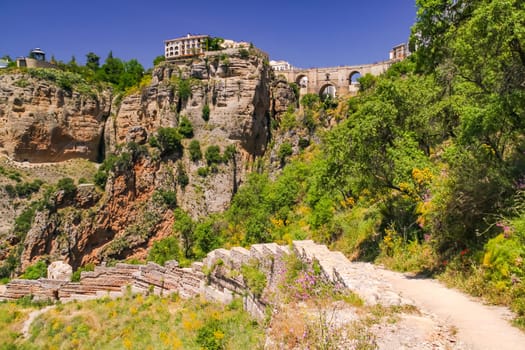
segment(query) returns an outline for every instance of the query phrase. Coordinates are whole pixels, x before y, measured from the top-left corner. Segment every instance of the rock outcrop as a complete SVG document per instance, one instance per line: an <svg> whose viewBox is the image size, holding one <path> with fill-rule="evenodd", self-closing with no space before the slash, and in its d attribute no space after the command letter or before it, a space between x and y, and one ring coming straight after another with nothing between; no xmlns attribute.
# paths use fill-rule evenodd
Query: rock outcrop
<svg viewBox="0 0 525 350"><path fill-rule="evenodd" d="M11 158L18 161L41 162L56 162L74 158L84 158L94 161L98 159L105 122L110 113L111 95L110 91L100 91L94 90L90 93L83 93L73 90L66 90L51 81L33 78L30 74L0 74L0 149Z"/></svg>

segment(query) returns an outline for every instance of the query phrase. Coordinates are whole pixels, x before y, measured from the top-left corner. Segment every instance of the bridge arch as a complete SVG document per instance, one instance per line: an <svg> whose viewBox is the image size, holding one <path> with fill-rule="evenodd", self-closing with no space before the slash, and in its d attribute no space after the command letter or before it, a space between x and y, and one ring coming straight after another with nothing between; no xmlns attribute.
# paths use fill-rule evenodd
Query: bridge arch
<svg viewBox="0 0 525 350"><path fill-rule="evenodd" d="M358 80L361 76L361 73L359 71L355 70L351 72L349 76L349 81L350 85L352 85L359 84Z"/></svg>
<svg viewBox="0 0 525 350"><path fill-rule="evenodd" d="M319 93L320 98L323 100L326 99L329 95L331 98L335 98L336 96L336 86L332 83L326 83L320 88Z"/></svg>
<svg viewBox="0 0 525 350"><path fill-rule="evenodd" d="M308 86L308 76L305 74L300 74L296 77L295 82L300 88L307 88Z"/></svg>

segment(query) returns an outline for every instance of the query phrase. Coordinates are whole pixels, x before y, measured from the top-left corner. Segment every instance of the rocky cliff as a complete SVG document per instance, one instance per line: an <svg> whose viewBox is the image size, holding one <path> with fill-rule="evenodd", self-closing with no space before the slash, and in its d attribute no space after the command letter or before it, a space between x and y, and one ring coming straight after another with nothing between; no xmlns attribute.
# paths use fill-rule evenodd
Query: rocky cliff
<svg viewBox="0 0 525 350"><path fill-rule="evenodd" d="M0 140L4 153L18 161L41 162L57 162L73 157L82 157L92 160L107 158L100 170L107 179L96 186L92 184L79 185L73 192L56 191L36 213L30 229L20 242L22 249L12 247L10 255L4 250L4 258L18 252L22 270L42 257L65 260L75 267L91 262L99 262L114 258L144 258L153 242L172 233L174 206L182 207L194 218L225 210L238 187L246 178L256 157L264 155L271 137L270 126L272 117L278 117L295 99L290 86L275 81L265 55L256 50L247 53L239 50L227 50L184 61L162 63L153 70L151 83L142 85L136 92L112 99L109 91L84 94L75 89L65 90L56 83L21 74L0 75L0 97L5 103L0 109L0 117L4 125ZM178 128L183 120L190 121L193 133L182 140L183 151L167 154L156 144L160 128ZM194 139L199 142L202 154L211 146L218 147L223 158L217 163L211 163L205 158L191 159L187 147ZM224 156L227 149L234 150L227 160Z"/></svg>
<svg viewBox="0 0 525 350"><path fill-rule="evenodd" d="M62 88L51 81L34 77L27 73L0 75L0 150L14 160L34 162L56 162L74 158L84 158L95 161L98 155L101 144L105 121L110 112L111 100L111 94L109 90L102 90L92 89L88 92L83 93Z"/></svg>

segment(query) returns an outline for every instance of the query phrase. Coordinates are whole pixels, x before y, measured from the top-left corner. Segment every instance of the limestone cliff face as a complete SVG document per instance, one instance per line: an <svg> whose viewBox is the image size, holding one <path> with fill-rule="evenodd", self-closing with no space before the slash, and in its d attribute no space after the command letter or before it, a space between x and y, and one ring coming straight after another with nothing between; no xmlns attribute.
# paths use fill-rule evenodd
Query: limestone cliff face
<svg viewBox="0 0 525 350"><path fill-rule="evenodd" d="M193 125L196 139L205 140L209 143L217 142L223 144L227 142L239 144L244 152L254 156L263 154L269 137L268 130L269 124L271 71L263 56L251 55L243 58L236 49L226 52L208 53L206 57L189 61L185 63L173 63L165 62L154 70L152 84L139 94L130 96L123 100L113 125L109 125L109 135L114 135L114 144L129 141L129 134L134 128L143 127L150 134L159 127L177 126L179 116L187 116ZM191 94L188 98L181 97L177 81L187 80L191 87ZM202 117L204 105L209 105L210 111L209 121L205 121Z"/></svg>
<svg viewBox="0 0 525 350"><path fill-rule="evenodd" d="M218 145L223 152L228 145L236 146L237 153L235 161L221 167L219 172L205 179L197 175L198 168L205 166L205 161L192 162L185 156L181 161L190 181L190 185L183 191L178 189L179 204L195 217L225 210L238 186L243 182L250 168L249 164L255 157L264 154L270 137L269 125L270 125L272 73L263 55L254 54L243 55L236 49L215 53L209 53L204 57L176 63L165 62L154 70L151 85L143 89L140 93L124 98L113 122L107 124L106 131L108 150L114 150L116 145L132 141L141 142L155 134L159 127L177 127L182 116L187 117L193 125L194 139L200 142L203 154L208 146ZM192 93L186 97L181 96L179 85L181 81L188 82ZM209 121L203 119L203 109L206 105L210 108ZM185 147L191 140L184 140Z"/></svg>
<svg viewBox="0 0 525 350"><path fill-rule="evenodd" d="M9 75L0 75L0 147L3 152L12 158L19 161L40 162L56 162L79 157L93 160L97 160L105 120L110 112L111 99L110 92L99 92L94 95L65 90L60 88L52 82L40 79L36 79L27 74L19 74Z"/></svg>
<svg viewBox="0 0 525 350"><path fill-rule="evenodd" d="M73 197L65 198L58 193L49 209L38 213L25 239L21 260L23 269L45 255L53 260L65 260L75 267L91 262L98 263L108 259L129 257L144 258L154 241L172 234L173 205L163 202L161 193L172 192L176 194L176 205L187 211L195 218L226 210L237 189L252 169L255 158L265 154L271 137L270 122L272 117L278 118L295 99L288 84L275 82L265 56L254 50L248 55L237 50L229 50L182 62L166 62L154 68L151 84L134 94L124 97L120 103L111 102L103 95L91 99L77 95L67 96L57 88L39 81L19 91L12 83L6 85L20 96L28 96L21 104L27 125L19 133L27 136L12 139L13 131L4 132L4 149L15 158L33 161L56 161L75 156L97 158L98 142L103 138L106 154L115 153L119 160L109 173L107 183L102 193L92 185L79 186ZM162 155L159 150L147 142L157 135L159 127L177 127L182 117L187 117L193 126L194 136L190 139L183 139L184 153L171 156ZM187 149L191 140L199 140L203 155L210 145L219 146L222 153L230 146L235 146L236 153L226 162L222 162L206 176L199 175L199 169L208 166L205 159L191 161ZM10 119L5 121L8 130L16 128L12 119L18 116L13 111L14 101L11 95L1 117ZM52 135L65 133L64 140L74 139L78 146L81 140L88 146L82 154L64 142L57 144ZM188 184L184 186L176 179L182 171L188 176ZM50 96L45 102L35 97L41 89ZM30 118L28 112L40 116L41 124ZM43 150L30 155L21 151L39 148ZM205 106L209 107L209 117L206 121L202 113ZM188 83L190 93L182 91L181 82ZM51 119L58 114L68 117ZM57 96L63 96L61 104Z"/></svg>

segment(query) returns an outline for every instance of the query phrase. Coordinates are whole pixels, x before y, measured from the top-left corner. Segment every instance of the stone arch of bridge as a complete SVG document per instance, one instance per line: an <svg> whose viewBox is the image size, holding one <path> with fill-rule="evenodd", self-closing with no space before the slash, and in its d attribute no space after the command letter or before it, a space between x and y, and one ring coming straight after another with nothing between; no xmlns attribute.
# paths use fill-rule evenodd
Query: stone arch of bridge
<svg viewBox="0 0 525 350"><path fill-rule="evenodd" d="M301 88L307 88L308 84L308 76L305 74L298 74L295 79L295 83Z"/></svg>
<svg viewBox="0 0 525 350"><path fill-rule="evenodd" d="M332 98L335 98L336 96L336 85L330 82L331 83L327 83L323 84L319 90L319 95L323 101L327 96L329 96Z"/></svg>
<svg viewBox="0 0 525 350"><path fill-rule="evenodd" d="M361 74L359 71L355 70L349 74L349 84L352 85L359 84L358 80L361 76Z"/></svg>

